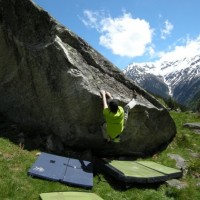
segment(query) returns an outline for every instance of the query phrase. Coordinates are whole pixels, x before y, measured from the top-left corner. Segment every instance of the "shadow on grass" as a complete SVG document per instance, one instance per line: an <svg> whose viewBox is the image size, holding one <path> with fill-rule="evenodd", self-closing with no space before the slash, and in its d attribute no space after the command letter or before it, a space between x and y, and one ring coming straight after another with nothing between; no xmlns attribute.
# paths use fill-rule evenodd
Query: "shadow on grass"
<svg viewBox="0 0 200 200"><path fill-rule="evenodd" d="M97 185L98 184L100 184L100 182L104 182L109 184L114 190L122 191L126 191L126 190L134 188L141 189L155 189L155 190L159 188L163 183L164 182L154 183L125 183L116 179L112 176L104 173L103 174L98 170L95 169L94 173L94 177L97 177L98 179ZM103 178L100 177L103 176Z"/></svg>
<svg viewBox="0 0 200 200"><path fill-rule="evenodd" d="M27 130L25 134L23 129L23 132L20 127L15 123L8 119L4 116L1 113L0 115L0 138L4 138L9 140L13 143L19 146L20 148L28 150L33 150L37 149L41 151L44 151L45 149L45 136L43 136L41 132L36 130L31 132L30 132ZM33 136L34 133L34 137Z"/></svg>

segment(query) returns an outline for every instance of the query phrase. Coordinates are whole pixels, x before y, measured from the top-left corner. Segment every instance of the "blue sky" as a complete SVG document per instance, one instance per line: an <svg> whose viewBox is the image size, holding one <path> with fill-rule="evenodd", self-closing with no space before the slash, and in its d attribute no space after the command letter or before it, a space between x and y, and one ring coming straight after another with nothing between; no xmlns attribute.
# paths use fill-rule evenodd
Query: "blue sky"
<svg viewBox="0 0 200 200"><path fill-rule="evenodd" d="M200 54L200 11L199 13L200 4L200 0L33 0L36 4L40 6L45 10L59 22L82 38L105 57L118 67L118 68L123 69L129 64L133 62L150 62L160 60L173 60L178 58L182 58L186 56L192 56Z"/></svg>

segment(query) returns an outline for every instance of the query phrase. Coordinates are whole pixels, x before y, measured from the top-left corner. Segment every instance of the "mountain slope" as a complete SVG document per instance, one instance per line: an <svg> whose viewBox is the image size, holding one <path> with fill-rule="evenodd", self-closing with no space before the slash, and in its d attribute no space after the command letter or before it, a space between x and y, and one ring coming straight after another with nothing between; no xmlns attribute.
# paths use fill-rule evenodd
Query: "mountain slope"
<svg viewBox="0 0 200 200"><path fill-rule="evenodd" d="M167 97L172 96L175 100L184 105L189 105L191 101L195 98L200 91L200 55L196 55L196 56L174 61L175 62L166 62L168 61L160 62L160 61L153 63L154 62L144 63L134 63L129 65L124 71L125 75L126 75L132 79L140 86L152 93L157 94L163 97Z"/></svg>
<svg viewBox="0 0 200 200"><path fill-rule="evenodd" d="M143 64L129 65L125 71L124 70L125 75L134 80L136 84L150 92L165 97L165 98L169 96L169 89L165 82L164 81L164 77L160 75L155 73L156 69L155 65L152 63L146 63L148 64Z"/></svg>

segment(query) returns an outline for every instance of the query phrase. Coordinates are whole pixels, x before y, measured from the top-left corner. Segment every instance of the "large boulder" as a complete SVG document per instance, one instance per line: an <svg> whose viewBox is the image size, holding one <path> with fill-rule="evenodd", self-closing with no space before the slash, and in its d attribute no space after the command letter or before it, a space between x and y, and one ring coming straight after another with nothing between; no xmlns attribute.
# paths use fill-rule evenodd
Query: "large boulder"
<svg viewBox="0 0 200 200"><path fill-rule="evenodd" d="M33 132L32 138L36 137L34 131L39 130L43 133L46 139L47 149L61 152L69 147L84 149L91 149L95 152L101 154L126 154L133 155L138 153L145 155L156 151L168 144L175 135L176 129L174 122L167 111L156 99L139 87L131 80L125 77L122 72L89 45L85 41L69 30L58 23L46 12L37 6L30 0L0 0L0 112L23 127L31 129ZM136 92L138 104L130 112L127 127L123 134L121 144L106 144L102 137L101 130L101 126L104 121L102 111L102 100L99 93L100 89L104 89L110 92L120 103L123 106L131 100Z"/></svg>

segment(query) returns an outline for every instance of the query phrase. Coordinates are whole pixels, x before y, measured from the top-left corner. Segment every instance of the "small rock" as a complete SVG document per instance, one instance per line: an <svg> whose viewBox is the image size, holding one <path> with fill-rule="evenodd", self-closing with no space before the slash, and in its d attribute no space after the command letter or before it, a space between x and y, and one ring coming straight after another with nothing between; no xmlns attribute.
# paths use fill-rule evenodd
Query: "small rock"
<svg viewBox="0 0 200 200"><path fill-rule="evenodd" d="M179 181L180 180L174 179L172 179L165 182L169 185L169 186L174 187L178 189L183 189L187 187L188 186L187 183Z"/></svg>
<svg viewBox="0 0 200 200"><path fill-rule="evenodd" d="M183 127L194 129L200 129L200 123L187 123L183 124Z"/></svg>
<svg viewBox="0 0 200 200"><path fill-rule="evenodd" d="M196 134L200 134L200 123L185 123L183 126L183 127L193 129L193 130Z"/></svg>
<svg viewBox="0 0 200 200"><path fill-rule="evenodd" d="M194 158L200 158L200 153L190 153L190 156Z"/></svg>
<svg viewBox="0 0 200 200"><path fill-rule="evenodd" d="M186 167L185 159L183 159L180 155L174 154L168 154L168 156L176 161L176 166L180 169L181 169L185 170L187 166Z"/></svg>
<svg viewBox="0 0 200 200"><path fill-rule="evenodd" d="M197 134L200 134L200 129L196 129L193 131Z"/></svg>
<svg viewBox="0 0 200 200"><path fill-rule="evenodd" d="M200 173L194 173L193 176L195 178L200 179Z"/></svg>

